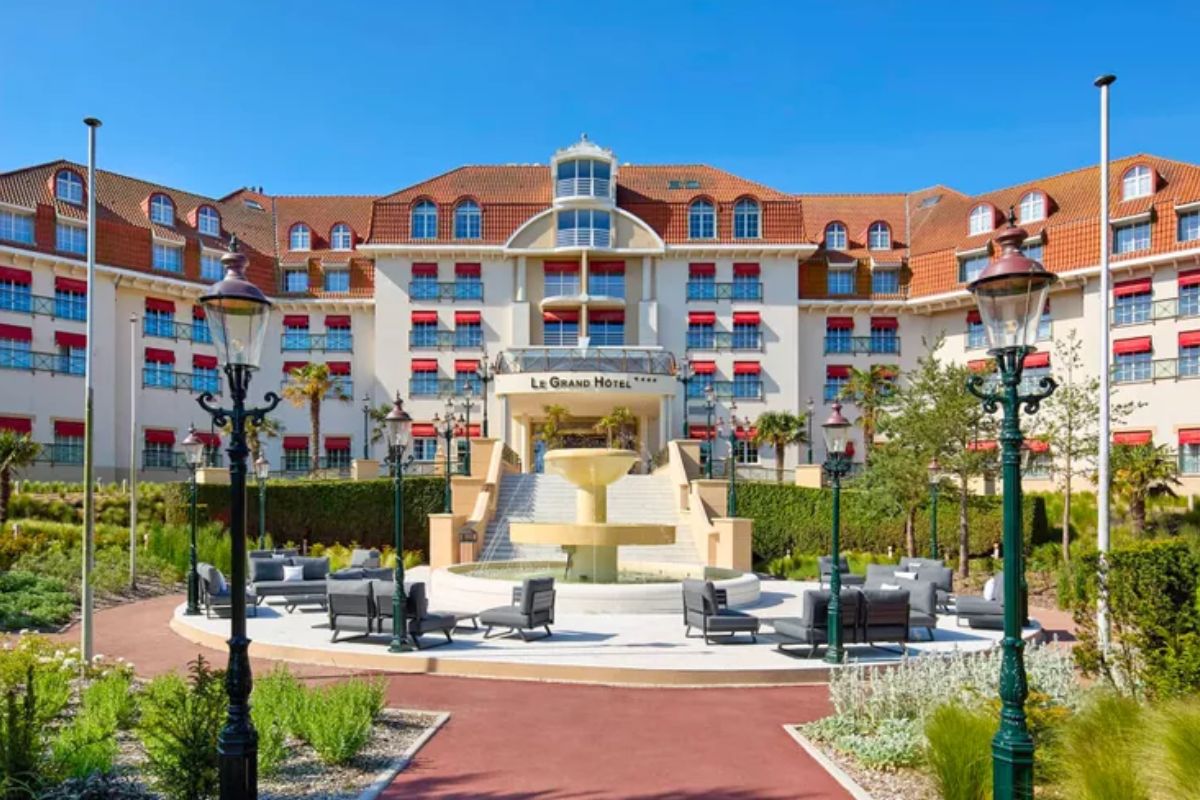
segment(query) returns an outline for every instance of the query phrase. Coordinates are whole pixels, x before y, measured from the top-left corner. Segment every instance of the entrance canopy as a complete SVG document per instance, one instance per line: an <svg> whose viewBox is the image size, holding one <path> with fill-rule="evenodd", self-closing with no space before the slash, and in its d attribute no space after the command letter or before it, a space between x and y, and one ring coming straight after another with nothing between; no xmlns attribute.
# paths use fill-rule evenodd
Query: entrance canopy
<svg viewBox="0 0 1200 800"><path fill-rule="evenodd" d="M658 415L662 398L674 396L676 389L674 355L660 348L593 347L589 348L555 347L509 349L503 352L496 362L495 392L497 396L508 398L510 413L540 415L544 405L556 403L567 406L573 416L605 415L616 405L626 406L635 414Z"/></svg>

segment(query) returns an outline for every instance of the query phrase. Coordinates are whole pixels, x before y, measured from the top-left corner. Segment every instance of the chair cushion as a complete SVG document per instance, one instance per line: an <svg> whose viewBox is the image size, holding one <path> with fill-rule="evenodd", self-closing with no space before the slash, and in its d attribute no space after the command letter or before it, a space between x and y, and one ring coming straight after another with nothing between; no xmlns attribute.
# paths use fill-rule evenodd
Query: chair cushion
<svg viewBox="0 0 1200 800"><path fill-rule="evenodd" d="M374 549L356 548L352 551L350 562L350 567L379 567L381 556L379 551Z"/></svg>
<svg viewBox="0 0 1200 800"><path fill-rule="evenodd" d="M331 580L361 580L366 577L364 568L344 568L330 573L328 577Z"/></svg>
<svg viewBox="0 0 1200 800"><path fill-rule="evenodd" d="M453 630L457 624L457 620L453 615L441 614L428 614L418 619L410 620L410 630L424 632L448 630Z"/></svg>
<svg viewBox="0 0 1200 800"><path fill-rule="evenodd" d="M329 572L329 561L328 557L307 557L295 556L290 558L290 564L304 567L303 574L305 580L324 580L327 576Z"/></svg>
<svg viewBox="0 0 1200 800"><path fill-rule="evenodd" d="M825 628L816 629L808 625L800 618L781 618L774 621L773 626L775 633L782 638L806 644L819 644L825 642Z"/></svg>
<svg viewBox="0 0 1200 800"><path fill-rule="evenodd" d="M286 562L277 559L273 559L268 555L253 558L249 561L251 582L267 581L281 581L284 577L284 569Z"/></svg>
<svg viewBox="0 0 1200 800"><path fill-rule="evenodd" d="M1002 617L1004 612L1004 604L996 601L989 601L979 596L965 596L959 595L956 600L955 608L957 616L995 616Z"/></svg>
<svg viewBox="0 0 1200 800"><path fill-rule="evenodd" d="M528 616L521 612L519 608L512 606L505 606L485 610L479 614L479 623L485 626L518 628L528 627Z"/></svg>
<svg viewBox="0 0 1200 800"><path fill-rule="evenodd" d="M554 591L554 579L550 577L524 579L522 586L522 595L519 608L522 613L527 614L532 613L536 600L535 595Z"/></svg>
<svg viewBox="0 0 1200 800"><path fill-rule="evenodd" d="M255 583L254 588L258 594L266 596L270 595L281 596L326 594L330 582L323 580L306 581L282 581L267 581ZM353 581L339 581L338 585L356 583Z"/></svg>
<svg viewBox="0 0 1200 800"><path fill-rule="evenodd" d="M707 627L709 631L722 632L758 632L760 625L760 621L757 617L733 611L707 617Z"/></svg>
<svg viewBox="0 0 1200 800"><path fill-rule="evenodd" d="M283 565L283 582L290 583L302 582L305 577L304 573L305 571L304 567L300 565Z"/></svg>
<svg viewBox="0 0 1200 800"><path fill-rule="evenodd" d="M936 616L915 610L910 610L909 619L909 627L936 627L937 621Z"/></svg>
<svg viewBox="0 0 1200 800"><path fill-rule="evenodd" d="M388 567L368 567L363 569L364 577L368 579L374 580L393 581L395 573L393 569Z"/></svg>

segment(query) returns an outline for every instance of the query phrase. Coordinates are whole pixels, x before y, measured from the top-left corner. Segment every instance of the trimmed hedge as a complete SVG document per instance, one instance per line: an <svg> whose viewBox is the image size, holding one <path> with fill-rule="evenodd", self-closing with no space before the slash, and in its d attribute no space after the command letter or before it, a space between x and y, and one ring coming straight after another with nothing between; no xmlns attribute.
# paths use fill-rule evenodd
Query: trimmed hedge
<svg viewBox="0 0 1200 800"><path fill-rule="evenodd" d="M392 542L393 518L393 480L385 478L365 481L333 480L301 480L269 481L266 486L266 529L276 543L299 542L334 544L355 542L365 546L381 547ZM442 512L444 479L430 476L412 476L404 479L404 521L405 549L428 551L428 514ZM199 518L229 524L230 491L228 485L198 485L197 492ZM167 522L183 524L188 521L188 483L165 484L164 494ZM256 537L258 528L258 487L253 484L247 487L246 508L247 536Z"/></svg>
<svg viewBox="0 0 1200 800"><path fill-rule="evenodd" d="M832 494L829 490L768 483L748 482L737 485L738 515L754 519L753 548L756 561L762 562L793 552L801 555L827 552L832 521ZM841 548L846 551L885 553L890 545L902 552L904 548L904 519L899 516L885 516L870 508L859 493L852 489L841 492ZM972 496L969 501L970 553L977 555L990 554L994 545L1002 539L1002 510L1000 497ZM1050 537L1043 498L1026 497L1024 505L1025 529L1030 546ZM940 497L938 505L939 543L957 548L959 500L954 497ZM927 506L918 512L915 522L915 534L920 550L929 539L929 516Z"/></svg>

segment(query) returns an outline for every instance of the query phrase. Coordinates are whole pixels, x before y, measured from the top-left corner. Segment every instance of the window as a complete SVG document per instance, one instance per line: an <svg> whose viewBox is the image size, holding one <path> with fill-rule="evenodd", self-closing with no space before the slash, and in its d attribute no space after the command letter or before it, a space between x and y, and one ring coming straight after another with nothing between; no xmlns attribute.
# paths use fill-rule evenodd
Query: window
<svg viewBox="0 0 1200 800"><path fill-rule="evenodd" d="M744 198L737 201L734 208L734 237L738 239L751 239L758 238L760 234L760 209L758 203L748 198Z"/></svg>
<svg viewBox="0 0 1200 800"><path fill-rule="evenodd" d="M353 237L351 229L349 225L340 223L333 226L330 237L331 247L333 250L346 251L351 250L353 246Z"/></svg>
<svg viewBox="0 0 1200 800"><path fill-rule="evenodd" d="M994 226L995 214L993 207L985 204L975 207L971 212L969 216L969 235L976 235L992 231Z"/></svg>
<svg viewBox="0 0 1200 800"><path fill-rule="evenodd" d="M1031 243L1023 244L1020 249L1022 254L1028 258L1039 262L1043 261L1043 243L1039 240Z"/></svg>
<svg viewBox="0 0 1200 800"><path fill-rule="evenodd" d="M556 246L563 247L583 246L606 247L610 245L610 232L611 220L609 212L601 210L567 210L558 212L557 219Z"/></svg>
<svg viewBox="0 0 1200 800"><path fill-rule="evenodd" d="M481 239L481 211L479 205L471 200L465 200L455 208L454 229L454 236L458 239Z"/></svg>
<svg viewBox="0 0 1200 800"><path fill-rule="evenodd" d="M755 464L759 463L759 457L757 444L748 438L742 438L740 437L735 440L733 452L735 462L739 464Z"/></svg>
<svg viewBox="0 0 1200 800"><path fill-rule="evenodd" d="M306 269L284 270L284 292L289 293L302 293L308 291L308 274Z"/></svg>
<svg viewBox="0 0 1200 800"><path fill-rule="evenodd" d="M1179 472L1185 474L1196 474L1200 473L1200 441L1192 442L1181 442L1179 448Z"/></svg>
<svg viewBox="0 0 1200 800"><path fill-rule="evenodd" d="M880 220L872 224L869 229L868 240L869 249L876 250L891 249L891 240L890 229L888 225Z"/></svg>
<svg viewBox="0 0 1200 800"><path fill-rule="evenodd" d="M588 279L588 294L593 295L622 298L625 296L625 278L623 266L619 268L605 265L594 265L589 268Z"/></svg>
<svg viewBox="0 0 1200 800"><path fill-rule="evenodd" d="M58 199L77 204L83 204L83 180L78 174L70 170L61 170L56 174L55 189L55 194Z"/></svg>
<svg viewBox="0 0 1200 800"><path fill-rule="evenodd" d="M28 369L32 368L31 343L31 333L28 328L23 331L17 331L0 333L0 368L11 368Z"/></svg>
<svg viewBox="0 0 1200 800"><path fill-rule="evenodd" d="M1113 254L1123 254L1148 249L1150 245L1151 222L1144 221L1118 227L1113 229Z"/></svg>
<svg viewBox="0 0 1200 800"><path fill-rule="evenodd" d="M436 396L438 392L438 373L435 366L432 370L427 367L418 368L414 365L411 394L418 396Z"/></svg>
<svg viewBox="0 0 1200 800"><path fill-rule="evenodd" d="M731 289L732 300L761 300L760 265L752 263L734 264L734 274Z"/></svg>
<svg viewBox="0 0 1200 800"><path fill-rule="evenodd" d="M756 373L734 373L732 385L733 393L733 397L739 399L756 399L762 396L762 387L761 376Z"/></svg>
<svg viewBox="0 0 1200 800"><path fill-rule="evenodd" d="M85 227L59 221L56 226L56 249L61 252L76 254L87 254L87 233Z"/></svg>
<svg viewBox="0 0 1200 800"><path fill-rule="evenodd" d="M624 321L622 313L611 314L594 310L589 317L589 330L590 344L596 346L622 346L624 342Z"/></svg>
<svg viewBox="0 0 1200 800"><path fill-rule="evenodd" d="M899 352L899 344L896 320L882 320L878 322L872 321L870 333L870 352L894 354Z"/></svg>
<svg viewBox="0 0 1200 800"><path fill-rule="evenodd" d="M418 318L413 320L410 336L410 345L414 348L437 348L437 319L430 320L423 318Z"/></svg>
<svg viewBox="0 0 1200 800"><path fill-rule="evenodd" d="M336 441L338 442L327 441L325 453L326 459L326 469L344 471L349 470L351 463L351 449L347 446L343 446L345 441Z"/></svg>
<svg viewBox="0 0 1200 800"><path fill-rule="evenodd" d="M544 275L544 292L546 297L557 296L572 296L580 294L580 278L578 269L576 265L564 266L546 265Z"/></svg>
<svg viewBox="0 0 1200 800"><path fill-rule="evenodd" d="M291 442L285 441L283 452L284 456L283 471L288 472L306 472L310 467L309 447L307 443Z"/></svg>
<svg viewBox="0 0 1200 800"><path fill-rule="evenodd" d="M175 331L174 324L174 312L163 309L147 307L144 312L143 325L144 335L149 336L168 338L174 338Z"/></svg>
<svg viewBox="0 0 1200 800"><path fill-rule="evenodd" d="M200 266L200 275L202 280L211 281L218 281L222 279L223 275L223 268L221 263L220 256L202 251Z"/></svg>
<svg viewBox="0 0 1200 800"><path fill-rule="evenodd" d="M877 269L872 272L872 293L877 294L900 294L900 286L899 271L895 269Z"/></svg>
<svg viewBox="0 0 1200 800"><path fill-rule="evenodd" d="M82 464L83 458L84 438L82 432L82 423L74 423L66 424L57 421L52 454L52 460L57 463Z"/></svg>
<svg viewBox="0 0 1200 800"><path fill-rule="evenodd" d="M468 387L474 397L480 397L482 394L482 385L480 377L475 369L467 370L456 370L455 377L455 392L460 395L466 394Z"/></svg>
<svg viewBox="0 0 1200 800"><path fill-rule="evenodd" d="M414 264L410 292L411 298L417 300L436 300L438 296L437 264Z"/></svg>
<svg viewBox="0 0 1200 800"><path fill-rule="evenodd" d="M715 211L713 203L704 199L693 201L689 209L689 238L696 239L711 239L716 237L716 228Z"/></svg>
<svg viewBox="0 0 1200 800"><path fill-rule="evenodd" d="M1150 168L1144 165L1136 165L1126 172L1123 178L1122 200L1128 200L1147 196L1152 193L1152 174Z"/></svg>
<svg viewBox="0 0 1200 800"><path fill-rule="evenodd" d="M1179 285L1179 301L1178 312L1180 317L1189 317L1200 316L1200 282L1184 284ZM4 284L0 282L0 292L2 292Z"/></svg>
<svg viewBox="0 0 1200 800"><path fill-rule="evenodd" d="M481 348L483 345L483 337L481 323L478 321L457 321L455 331L455 346L459 348ZM436 331L436 324L434 328Z"/></svg>
<svg viewBox="0 0 1200 800"><path fill-rule="evenodd" d="M548 346L577 346L579 332L577 314L550 314L544 320L544 343Z"/></svg>
<svg viewBox="0 0 1200 800"><path fill-rule="evenodd" d="M1028 359L1034 356L1029 356L1022 374L1019 390L1022 394L1029 393L1033 393L1039 390L1041 378L1047 378L1052 376L1051 369L1048 363L1044 366L1032 366L1028 365Z"/></svg>
<svg viewBox="0 0 1200 800"><path fill-rule="evenodd" d="M1119 284L1114 288L1113 311L1113 324L1118 326L1137 324L1150 321L1152 314L1152 289L1149 279L1125 284Z"/></svg>
<svg viewBox="0 0 1200 800"><path fill-rule="evenodd" d="M23 271L0 269L0 309L4 310L28 313L32 312L31 274Z"/></svg>
<svg viewBox="0 0 1200 800"><path fill-rule="evenodd" d="M72 375L85 375L86 345L78 340L84 337L68 336L69 341L63 341L64 337L60 334L57 346L57 360L56 371Z"/></svg>
<svg viewBox="0 0 1200 800"><path fill-rule="evenodd" d="M1048 301L1039 318L1036 334L1037 341L1044 341L1052 339L1052 315Z"/></svg>
<svg viewBox="0 0 1200 800"><path fill-rule="evenodd" d="M711 264L694 264L689 267L689 278L687 288L688 300L712 300L716 298L715 265Z"/></svg>
<svg viewBox="0 0 1200 800"><path fill-rule="evenodd" d="M290 228L289 241L289 249L293 251L307 251L311 249L311 231L308 225L301 223L297 223Z"/></svg>
<svg viewBox="0 0 1200 800"><path fill-rule="evenodd" d="M348 352L352 351L352 339L351 326L348 318L334 319L327 317L325 322L326 332L326 351L333 351Z"/></svg>
<svg viewBox="0 0 1200 800"><path fill-rule="evenodd" d="M148 468L171 469L175 466L173 446L173 441L166 440L150 436L148 431L143 446L143 467Z"/></svg>
<svg viewBox="0 0 1200 800"><path fill-rule="evenodd" d="M307 321L292 320L284 319L282 350L311 350L311 343Z"/></svg>
<svg viewBox="0 0 1200 800"><path fill-rule="evenodd" d="M824 401L828 403L839 399L841 395L842 389L848 382L850 374L850 367L846 366L835 366L831 365L826 367L826 381L824 386L823 397Z"/></svg>
<svg viewBox="0 0 1200 800"><path fill-rule="evenodd" d="M967 349L977 349L986 347L988 344L985 328L977 312L969 315L967 321Z"/></svg>
<svg viewBox="0 0 1200 800"><path fill-rule="evenodd" d="M481 264L460 263L455 265L455 273L454 296L455 300L482 300L483 294L483 287L481 277Z"/></svg>
<svg viewBox="0 0 1200 800"><path fill-rule="evenodd" d="M557 166L555 193L557 197L584 196L609 197L611 168L607 161L577 159L560 162Z"/></svg>
<svg viewBox="0 0 1200 800"><path fill-rule="evenodd" d="M1048 451L1030 451L1025 454L1024 463L1022 470L1022 476L1029 478L1046 478L1050 476L1052 463L1052 459Z"/></svg>
<svg viewBox="0 0 1200 800"><path fill-rule="evenodd" d="M26 244L34 244L34 219L33 215L4 210L0 210L0 239Z"/></svg>
<svg viewBox="0 0 1200 800"><path fill-rule="evenodd" d="M1184 378L1189 378L1200 377L1200 344L1186 344L1181 340L1179 349L1178 372L1179 377Z"/></svg>
<svg viewBox="0 0 1200 800"><path fill-rule="evenodd" d="M975 281L988 265L990 260L988 254L980 254L964 258L960 258L959 265L959 282L968 283Z"/></svg>
<svg viewBox="0 0 1200 800"><path fill-rule="evenodd" d="M219 393L219 380L217 366L206 363L195 363L193 369L192 390L197 393L202 392L210 392L214 394Z"/></svg>
<svg viewBox="0 0 1200 800"><path fill-rule="evenodd" d="M212 340L211 331L207 323L205 313L203 308L197 306L193 308L192 341L196 343L203 343L212 344Z"/></svg>
<svg viewBox="0 0 1200 800"><path fill-rule="evenodd" d="M825 247L829 250L845 250L847 247L847 233L845 225L840 222L831 222L826 226L825 233Z"/></svg>
<svg viewBox="0 0 1200 800"><path fill-rule="evenodd" d="M87 308L85 286L79 287L64 285L56 286L55 295L54 316L61 318L81 321L86 320Z"/></svg>
<svg viewBox="0 0 1200 800"><path fill-rule="evenodd" d="M1152 354L1148 352L1116 354L1113 375L1113 381L1117 383L1144 381L1150 380L1152 373Z"/></svg>
<svg viewBox="0 0 1200 800"><path fill-rule="evenodd" d="M148 387L169 388L175 388L175 376L173 368L173 361L156 352L147 352L145 357L143 385Z"/></svg>
<svg viewBox="0 0 1200 800"><path fill-rule="evenodd" d="M430 200L422 200L414 205L412 212L412 239L435 239L437 235L437 208Z"/></svg>
<svg viewBox="0 0 1200 800"><path fill-rule="evenodd" d="M412 448L414 460L418 462L432 462L436 460L438 449L438 439L435 437L414 437L412 440Z"/></svg>
<svg viewBox="0 0 1200 800"><path fill-rule="evenodd" d="M697 372L687 386L687 396L690 398L704 398L708 389L715 381L715 372L711 371L711 362L709 362L709 371L705 372Z"/></svg>
<svg viewBox="0 0 1200 800"><path fill-rule="evenodd" d="M698 313L689 316L687 335L687 348L692 349L708 350L715 349L714 315L707 313Z"/></svg>
<svg viewBox="0 0 1200 800"><path fill-rule="evenodd" d="M828 269L827 274L827 294L831 296L853 294L855 289L855 269Z"/></svg>
<svg viewBox="0 0 1200 800"><path fill-rule="evenodd" d="M1178 214L1177 237L1179 242L1188 242L1200 239L1200 210ZM3 215L0 213L0 238L4 237ZM30 241L32 241L32 225L30 231Z"/></svg>
<svg viewBox="0 0 1200 800"><path fill-rule="evenodd" d="M330 361L328 365L330 369L330 386L325 396L326 399L339 399L348 400L353 397L353 385L352 376L349 371L350 367L349 362L334 363Z"/></svg>
<svg viewBox="0 0 1200 800"><path fill-rule="evenodd" d="M221 221L218 212L210 206L202 206L198 209L197 216L197 228L200 234L216 237L220 237Z"/></svg>
<svg viewBox="0 0 1200 800"><path fill-rule="evenodd" d="M347 269L336 269L334 270L326 270L324 274L324 291L329 292L348 292L350 288L350 271Z"/></svg>
<svg viewBox="0 0 1200 800"><path fill-rule="evenodd" d="M153 268L158 270L179 273L183 272L182 259L183 248L157 242L153 244L152 263Z"/></svg>
<svg viewBox="0 0 1200 800"><path fill-rule="evenodd" d="M1025 194L1021 199L1019 205L1019 223L1024 224L1039 221L1045 218L1045 195L1040 192L1034 191Z"/></svg>
<svg viewBox="0 0 1200 800"><path fill-rule="evenodd" d="M827 323L825 346L825 353L852 353L852 326L841 324L834 325Z"/></svg>
<svg viewBox="0 0 1200 800"><path fill-rule="evenodd" d="M165 195L160 193L156 193L150 197L149 210L150 220L155 223L164 225L173 226L175 222L175 214L173 201Z"/></svg>

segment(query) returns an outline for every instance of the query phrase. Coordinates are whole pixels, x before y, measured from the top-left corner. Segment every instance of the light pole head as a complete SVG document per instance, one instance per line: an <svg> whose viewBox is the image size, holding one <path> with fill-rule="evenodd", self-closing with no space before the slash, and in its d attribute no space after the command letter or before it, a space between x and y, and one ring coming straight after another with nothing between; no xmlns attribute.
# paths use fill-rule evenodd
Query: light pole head
<svg viewBox="0 0 1200 800"><path fill-rule="evenodd" d="M806 408L810 418L814 414L815 410L815 404L814 399L810 396L807 401Z"/></svg>
<svg viewBox="0 0 1200 800"><path fill-rule="evenodd" d="M271 303L261 290L247 279L245 273L248 262L246 255L239 252L236 237L231 237L229 251L221 260L226 270L224 278L212 286L207 293L199 298L204 309L212 337L224 364L254 368L259 366L270 316Z"/></svg>
<svg viewBox="0 0 1200 800"><path fill-rule="evenodd" d="M975 298L991 349L996 350L1027 347L1036 341L1037 328L1049 289L1059 278L1038 262L1025 256L1019 248L1027 236L1026 230L1016 227L1011 208L1009 224L995 239L1001 248L1000 253L967 288Z"/></svg>
<svg viewBox="0 0 1200 800"><path fill-rule="evenodd" d="M260 454L253 464L256 478L260 483L264 483L269 477L271 465L265 454Z"/></svg>
<svg viewBox="0 0 1200 800"><path fill-rule="evenodd" d="M849 438L848 434L851 423L842 415L840 402L834 402L829 418L821 425L827 454L831 457L845 457L848 452Z"/></svg>
<svg viewBox="0 0 1200 800"><path fill-rule="evenodd" d="M715 390L711 383L706 385L704 391L704 401L706 406L710 411L715 407L716 403Z"/></svg>
<svg viewBox="0 0 1200 800"><path fill-rule="evenodd" d="M935 456L928 465L928 478L930 486L935 486L939 483L941 475L941 468Z"/></svg>
<svg viewBox="0 0 1200 800"><path fill-rule="evenodd" d="M403 402L398 391L395 398L393 407L386 416L385 423L388 433L389 442L398 448L406 449L410 443L412 418L403 408Z"/></svg>
<svg viewBox="0 0 1200 800"><path fill-rule="evenodd" d="M369 394L365 394L362 398L363 405L362 409L365 413L369 413L371 409L371 398Z"/></svg>
<svg viewBox="0 0 1200 800"><path fill-rule="evenodd" d="M189 425L188 434L180 444L181 449L183 450L188 467L193 471L202 465L204 458L205 443L198 437L194 425Z"/></svg>

